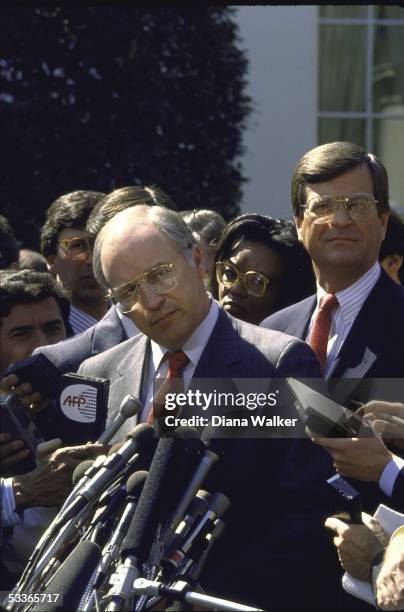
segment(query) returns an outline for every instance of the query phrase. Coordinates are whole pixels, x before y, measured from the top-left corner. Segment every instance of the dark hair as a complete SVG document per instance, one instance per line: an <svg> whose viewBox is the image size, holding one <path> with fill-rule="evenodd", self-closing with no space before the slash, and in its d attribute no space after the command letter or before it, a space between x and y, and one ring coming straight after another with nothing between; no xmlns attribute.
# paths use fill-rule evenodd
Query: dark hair
<svg viewBox="0 0 404 612"><path fill-rule="evenodd" d="M15 237L14 233L6 217L0 214L0 268L2 269L7 268L14 263L18 264L19 258L19 251L20 249L19 244Z"/></svg>
<svg viewBox="0 0 404 612"><path fill-rule="evenodd" d="M84 229L88 218L95 205L106 195L102 192L88 191L80 190L63 195L54 201L47 210L46 219L41 231L40 242L40 248L41 252L45 257L56 254L59 234L63 229L68 228Z"/></svg>
<svg viewBox="0 0 404 612"><path fill-rule="evenodd" d="M70 310L70 303L63 289L57 282L54 276L46 272L38 272L31 270L12 271L12 270L0 271L0 319L9 315L11 309L14 305L31 303L53 297L59 305L63 319L66 325L68 321Z"/></svg>
<svg viewBox="0 0 404 612"><path fill-rule="evenodd" d="M301 300L315 292L315 280L310 257L298 239L296 228L292 221L273 218L258 214L244 214L232 220L225 229L217 247L215 262L228 258L231 254L235 244L242 240L257 242L265 245L279 255L284 265L284 270L280 286L280 303L276 306L278 310ZM214 270L211 285L213 295L218 299L218 286Z"/></svg>
<svg viewBox="0 0 404 612"><path fill-rule="evenodd" d="M337 141L319 146L307 152L298 162L292 175L291 188L291 196L292 206L295 216L302 217L301 205L305 205L305 183L316 183L329 181L355 167L365 163L368 167L373 179L375 197L378 202L377 206L379 213L390 211L389 200L388 177L386 169L379 159L373 153L368 153L358 145L350 142Z"/></svg>
<svg viewBox="0 0 404 612"><path fill-rule="evenodd" d="M94 243L96 236L104 225L108 221L119 212L126 209L140 204L152 206L157 205L176 211L177 207L169 196L160 188L155 185L150 186L133 186L120 188L103 197L97 204L89 216L86 226L89 236L90 241Z"/></svg>
<svg viewBox="0 0 404 612"><path fill-rule="evenodd" d="M21 249L19 256L19 266L20 270L27 269L34 270L38 272L47 272L47 265L46 260L40 253L33 250L27 249Z"/></svg>
<svg viewBox="0 0 404 612"><path fill-rule="evenodd" d="M395 255L404 256L404 221L397 212L391 211L388 222L385 237L381 245L381 248L379 254L379 262L391 255ZM402 284L404 284L404 264L403 264L398 272L398 276Z"/></svg>
<svg viewBox="0 0 404 612"><path fill-rule="evenodd" d="M204 209L195 209L193 210L185 210L180 213L187 225L195 236L196 240L203 239L209 244L212 245L218 242L225 227L226 223L222 216L214 210Z"/></svg>

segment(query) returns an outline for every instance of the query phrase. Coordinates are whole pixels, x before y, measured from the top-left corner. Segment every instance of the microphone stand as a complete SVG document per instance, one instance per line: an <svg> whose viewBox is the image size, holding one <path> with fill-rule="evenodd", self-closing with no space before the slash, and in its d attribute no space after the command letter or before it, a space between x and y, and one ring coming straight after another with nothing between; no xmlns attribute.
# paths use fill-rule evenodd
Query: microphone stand
<svg viewBox="0 0 404 612"><path fill-rule="evenodd" d="M232 612L264 612L261 609L231 601L195 592L190 590L190 585L184 581L177 581L172 587L160 582L148 580L144 578L137 578L134 582L134 590L139 594L144 594L152 597L156 596L186 603L197 606L203 606L208 609L221 610Z"/></svg>

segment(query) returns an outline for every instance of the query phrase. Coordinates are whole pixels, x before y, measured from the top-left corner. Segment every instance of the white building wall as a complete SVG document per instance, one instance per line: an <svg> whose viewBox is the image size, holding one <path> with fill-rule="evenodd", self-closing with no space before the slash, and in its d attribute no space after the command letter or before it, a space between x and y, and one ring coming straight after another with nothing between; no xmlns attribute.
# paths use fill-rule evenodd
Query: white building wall
<svg viewBox="0 0 404 612"><path fill-rule="evenodd" d="M244 139L245 153L242 159L245 174L249 181L243 188L242 212L256 212L286 218L291 218L290 197L290 179L295 165L301 155L316 145L317 77L317 6L245 6L237 8L237 18L241 37L240 46L246 51L249 62L248 92L253 101L254 107Z"/></svg>

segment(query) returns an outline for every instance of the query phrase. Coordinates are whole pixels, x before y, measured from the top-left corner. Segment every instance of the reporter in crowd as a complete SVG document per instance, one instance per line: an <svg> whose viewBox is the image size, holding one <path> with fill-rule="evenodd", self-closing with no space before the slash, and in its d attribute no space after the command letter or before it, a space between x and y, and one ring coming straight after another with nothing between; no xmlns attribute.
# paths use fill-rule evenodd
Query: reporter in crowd
<svg viewBox="0 0 404 612"><path fill-rule="evenodd" d="M58 281L68 294L72 304L69 320L70 327L67 335L77 334L92 326L104 316L108 308L108 302L103 291L96 282L92 270L91 252L85 227L89 214L105 194L92 191L76 191L61 196L53 202L47 210L45 222L41 230L40 243L41 253L46 259L49 271L56 276Z"/></svg>
<svg viewBox="0 0 404 612"><path fill-rule="evenodd" d="M70 305L65 293L57 283L52 275L27 270L19 271L4 270L0 272L0 373L2 377L9 366L30 356L35 348L44 344L55 343L66 337L66 327L68 320ZM3 474L14 465L27 457L28 453L21 440L12 440L7 432L0 432L0 443L1 473ZM18 396L32 388L27 383L19 386L19 389L12 389L13 385L17 380L15 376L11 375L7 378L2 378L0 388L3 393L13 391ZM27 408L35 401L39 408L43 407L43 399L38 393L30 396L30 401Z"/></svg>
<svg viewBox="0 0 404 612"><path fill-rule="evenodd" d="M348 524L335 517L328 518L325 523L326 527L335 532L334 543L337 549L340 562L344 570L354 578L371 584L378 608L384 610L404 610L404 525L396 529L389 538L376 520L362 512L363 525L355 524Z"/></svg>
<svg viewBox="0 0 404 612"><path fill-rule="evenodd" d="M36 467L30 472L0 479L1 510L0 533L2 544L2 564L5 575L1 577L1 588L5 589L13 586L40 536L54 516L72 488L72 475L75 468L85 459L93 459L107 451L106 446L99 444L61 448L62 444L61 440L52 440L38 445L36 456Z"/></svg>
<svg viewBox="0 0 404 612"><path fill-rule="evenodd" d="M309 295L314 290L314 277L309 256L299 242L296 231L292 222L256 214L246 214L233 219L224 230L216 249L215 260L215 271L211 282L212 292L226 311L236 317L250 323L258 324L267 316Z"/></svg>

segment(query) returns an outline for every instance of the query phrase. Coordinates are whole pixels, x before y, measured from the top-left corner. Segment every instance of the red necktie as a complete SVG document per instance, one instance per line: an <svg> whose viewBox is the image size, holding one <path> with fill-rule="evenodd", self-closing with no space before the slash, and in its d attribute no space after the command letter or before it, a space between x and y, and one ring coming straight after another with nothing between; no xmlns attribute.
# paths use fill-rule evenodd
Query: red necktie
<svg viewBox="0 0 404 612"><path fill-rule="evenodd" d="M338 300L334 294L325 294L320 301L320 305L313 323L308 342L316 355L320 363L323 371L325 367L327 355L327 347L332 318L331 314L334 308L338 307Z"/></svg>
<svg viewBox="0 0 404 612"><path fill-rule="evenodd" d="M148 423L153 424L154 420L160 418L165 412L165 398L168 393L180 393L184 391L183 373L190 360L182 350L178 350L174 351L167 351L161 362L168 361L168 371L166 377L162 379L155 396L153 398L153 404L147 420ZM175 414L175 411L170 411L170 414Z"/></svg>

